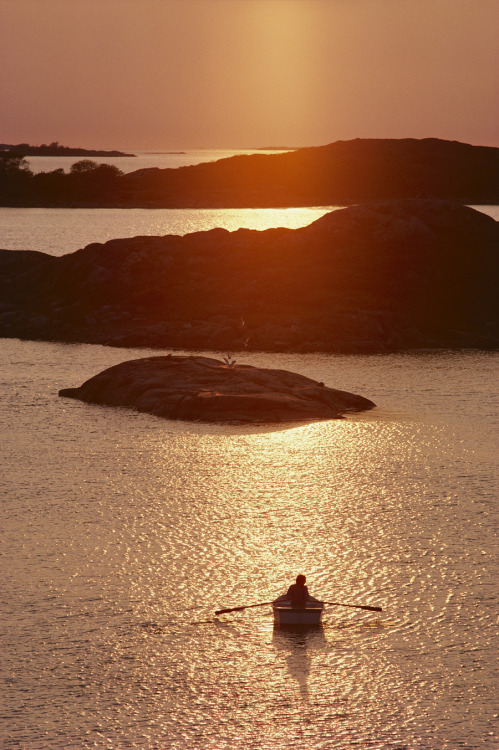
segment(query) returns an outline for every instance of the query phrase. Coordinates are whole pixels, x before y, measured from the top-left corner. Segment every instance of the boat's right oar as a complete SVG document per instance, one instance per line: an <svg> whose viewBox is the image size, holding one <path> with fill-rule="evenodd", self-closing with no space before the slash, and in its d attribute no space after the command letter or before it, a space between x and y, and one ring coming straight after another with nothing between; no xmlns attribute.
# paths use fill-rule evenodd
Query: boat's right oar
<svg viewBox="0 0 499 750"><path fill-rule="evenodd" d="M243 610L249 608L258 607L272 604L272 602L265 602L261 603L241 606L230 608L218 610L214 613L217 615L224 613L226 613Z"/></svg>
<svg viewBox="0 0 499 750"><path fill-rule="evenodd" d="M372 611L382 612L382 608L377 606L361 605L348 604L337 602L324 602L324 604L335 606L340 606L356 608Z"/></svg>

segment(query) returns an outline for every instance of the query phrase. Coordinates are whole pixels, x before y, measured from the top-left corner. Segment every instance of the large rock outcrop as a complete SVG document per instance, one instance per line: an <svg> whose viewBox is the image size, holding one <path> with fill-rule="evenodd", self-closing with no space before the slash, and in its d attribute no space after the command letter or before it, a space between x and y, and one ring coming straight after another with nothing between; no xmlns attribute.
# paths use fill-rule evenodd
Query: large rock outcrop
<svg viewBox="0 0 499 750"><path fill-rule="evenodd" d="M187 357L170 355L128 361L112 367L89 379L78 388L68 388L60 391L59 395L93 403L131 408L166 418L210 422L251 423L268 423L336 419L346 412L367 410L376 405L365 397L327 387L307 377L283 370L260 369L252 366L193 356Z"/></svg>
<svg viewBox="0 0 499 750"><path fill-rule="evenodd" d="M129 198L141 199L151 206L262 207L347 205L363 201L405 199L422 197L461 201L474 204L499 202L499 148L478 146L433 138L421 139L359 139L335 142L324 146L304 148L275 155L258 154L232 157L213 162L177 169L143 169L123 176L123 183Z"/></svg>
<svg viewBox="0 0 499 750"><path fill-rule="evenodd" d="M330 213L302 229L240 230L233 232L219 229L182 236L139 237L96 244L59 258L34 252L0 251L0 336L98 343L119 346L139 346L233 352L238 350L355 352L399 350L426 347L464 347L495 348L499 347L499 223L482 213L460 205L438 201L421 200L363 204Z"/></svg>

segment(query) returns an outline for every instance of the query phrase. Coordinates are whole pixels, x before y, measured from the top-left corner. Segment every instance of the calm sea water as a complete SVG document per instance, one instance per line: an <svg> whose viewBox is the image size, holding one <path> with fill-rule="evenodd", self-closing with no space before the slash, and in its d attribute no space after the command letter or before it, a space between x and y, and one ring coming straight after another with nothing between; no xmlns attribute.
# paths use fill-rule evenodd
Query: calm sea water
<svg viewBox="0 0 499 750"><path fill-rule="evenodd" d="M366 356L236 354L238 361L293 370L373 398L379 408L354 418L296 426L253 428L190 424L57 398L58 388L76 385L105 367L149 351L9 340L2 342L2 395L0 418L4 437L2 478L3 748L330 748L408 748L497 748L497 520L498 354L477 352ZM328 607L323 630L307 634L274 633L269 606L215 617L216 608L270 601L300 572L306 572L312 593L326 600L381 605L382 614L338 607Z"/></svg>
<svg viewBox="0 0 499 750"><path fill-rule="evenodd" d="M377 409L348 419L310 424L243 428L168 421L127 410L93 406L57 397L58 389L75 385L111 364L152 352L2 339L0 425L3 438L0 489L2 500L2 591L0 747L10 750L80 749L305 750L448 750L498 747L497 672L497 514L499 406L497 352L429 352L376 356L287 355L231 353L239 362L292 370L375 400ZM312 593L326 601L382 605L382 614L329 606L322 630L303 634L274 631L269 606L216 617L217 608L270 601L300 572L306 573ZM39 250L36 225L28 246Z"/></svg>
<svg viewBox="0 0 499 750"><path fill-rule="evenodd" d="M219 149L217 150L203 149L184 151L147 151L131 149L127 152L136 156L124 157L91 157L91 162L112 164L127 174L138 169L155 167L164 168L175 168L193 165L200 163L215 161L236 155L265 154L275 154L283 151L262 149L230 150ZM86 157L47 157L33 156L26 158L30 168L35 173L52 171L61 168L67 173L74 163Z"/></svg>

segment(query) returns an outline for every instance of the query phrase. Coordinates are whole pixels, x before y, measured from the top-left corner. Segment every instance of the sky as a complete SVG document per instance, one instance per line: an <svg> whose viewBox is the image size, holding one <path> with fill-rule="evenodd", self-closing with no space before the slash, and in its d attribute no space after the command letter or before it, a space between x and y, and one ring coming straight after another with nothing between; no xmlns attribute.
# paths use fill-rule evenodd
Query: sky
<svg viewBox="0 0 499 750"><path fill-rule="evenodd" d="M40 144L56 141L64 145L108 149L160 149L294 147L319 145L356 138L439 138L499 147L499 0L0 0L0 142Z"/></svg>

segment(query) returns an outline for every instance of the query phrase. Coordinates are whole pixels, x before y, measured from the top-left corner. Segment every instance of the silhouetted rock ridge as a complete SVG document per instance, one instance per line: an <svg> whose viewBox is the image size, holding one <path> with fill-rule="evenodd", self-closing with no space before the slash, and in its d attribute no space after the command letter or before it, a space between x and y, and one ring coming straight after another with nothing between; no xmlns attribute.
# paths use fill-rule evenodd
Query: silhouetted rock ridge
<svg viewBox="0 0 499 750"><path fill-rule="evenodd" d="M0 251L0 335L116 345L224 351L253 350L305 352L309 351L348 352L387 351L426 347L499 347L499 224L483 213L449 202L421 200L364 204L330 213L302 229L240 230L233 232L219 229L182 236L138 237L95 244L59 258L35 252Z"/></svg>
<svg viewBox="0 0 499 750"><path fill-rule="evenodd" d="M11 206L155 207L170 208L207 207L267 207L348 205L367 201L417 198L422 197L453 200L471 204L499 203L499 148L485 147L435 139L358 139L276 154L239 155L212 162L172 169L151 168L120 175L103 170L89 181L57 172L12 174L0 169L0 205Z"/></svg>

